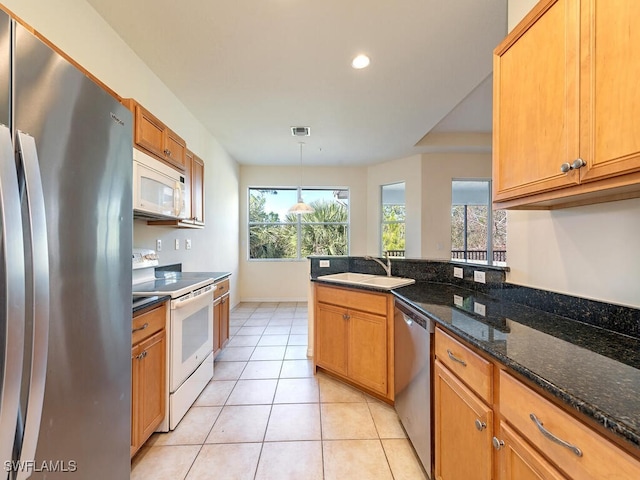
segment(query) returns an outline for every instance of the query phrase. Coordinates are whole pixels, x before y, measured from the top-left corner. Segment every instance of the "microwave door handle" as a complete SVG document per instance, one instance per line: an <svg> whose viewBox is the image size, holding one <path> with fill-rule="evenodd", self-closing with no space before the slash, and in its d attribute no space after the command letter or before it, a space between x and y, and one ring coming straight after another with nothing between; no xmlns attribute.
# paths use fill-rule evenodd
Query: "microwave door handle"
<svg viewBox="0 0 640 480"><path fill-rule="evenodd" d="M25 323L25 266L21 208L14 151L9 128L0 124L0 234L3 247L0 260L3 264L4 276L2 280L4 303L0 316L0 327L4 330L3 335L5 344L1 346L3 355L2 362L2 381L0 388L0 459L5 460L13 458L14 445L19 407L23 364Z"/></svg>
<svg viewBox="0 0 640 480"><path fill-rule="evenodd" d="M28 215L28 225L25 225L25 232L31 237L31 251L26 253L31 255L32 275L32 304L26 307L32 309L33 321L33 341L29 390L27 404L23 443L19 459L25 463L34 459L39 435L44 395L47 363L49 332L49 264L44 194L35 139L30 135L17 131L16 145L18 152L18 161L22 160L22 168L24 176L24 191L23 198L26 198L26 208ZM21 480L28 478L32 473L27 470L20 470L16 479Z"/></svg>
<svg viewBox="0 0 640 480"><path fill-rule="evenodd" d="M174 213L176 217L179 217L181 213L183 200L182 190L179 182L176 182L176 186L174 190L175 193L174 198Z"/></svg>

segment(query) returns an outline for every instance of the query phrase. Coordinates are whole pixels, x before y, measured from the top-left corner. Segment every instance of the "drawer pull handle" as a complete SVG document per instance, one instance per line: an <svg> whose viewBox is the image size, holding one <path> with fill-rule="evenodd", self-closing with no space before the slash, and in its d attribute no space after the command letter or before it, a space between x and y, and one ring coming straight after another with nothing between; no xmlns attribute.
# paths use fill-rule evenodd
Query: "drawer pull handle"
<svg viewBox="0 0 640 480"><path fill-rule="evenodd" d="M540 421L535 414L531 413L530 418L535 424L541 433L547 438L555 443L567 448L580 458L583 454L579 448L561 439L550 432L546 429Z"/></svg>
<svg viewBox="0 0 640 480"><path fill-rule="evenodd" d="M467 363L463 360L456 357L451 351L452 350L447 349L447 353L450 359L461 364L466 367L467 365Z"/></svg>
<svg viewBox="0 0 640 480"><path fill-rule="evenodd" d="M486 427L486 423L478 419L476 419L474 423L478 431L483 431Z"/></svg>
<svg viewBox="0 0 640 480"><path fill-rule="evenodd" d="M149 324L147 323L146 323L140 327L137 328L132 330L132 333L143 330L147 328L148 328Z"/></svg>
<svg viewBox="0 0 640 480"><path fill-rule="evenodd" d="M140 360L144 359L147 355L147 351L145 350L136 357L139 361Z"/></svg>

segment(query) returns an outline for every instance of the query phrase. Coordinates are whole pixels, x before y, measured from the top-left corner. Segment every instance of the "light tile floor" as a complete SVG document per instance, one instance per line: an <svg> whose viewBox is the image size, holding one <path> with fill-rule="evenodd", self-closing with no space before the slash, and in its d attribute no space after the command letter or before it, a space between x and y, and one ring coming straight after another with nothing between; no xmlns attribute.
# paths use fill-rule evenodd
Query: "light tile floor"
<svg viewBox="0 0 640 480"><path fill-rule="evenodd" d="M248 480L311 480L426 479L425 475L392 407L324 374L313 375L313 361L307 358L307 303L242 303L230 313L230 341L215 362L213 379L174 431L154 434L132 461L131 479L178 480L215 479Z"/></svg>

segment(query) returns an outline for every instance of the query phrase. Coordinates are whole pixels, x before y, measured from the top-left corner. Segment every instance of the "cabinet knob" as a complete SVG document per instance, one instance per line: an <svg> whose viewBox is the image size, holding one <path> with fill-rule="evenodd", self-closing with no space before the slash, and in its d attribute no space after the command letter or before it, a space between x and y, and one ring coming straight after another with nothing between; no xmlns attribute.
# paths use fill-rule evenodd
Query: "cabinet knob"
<svg viewBox="0 0 640 480"><path fill-rule="evenodd" d="M497 450L500 450L504 445L504 441L501 440L494 436L492 439L492 443L493 447Z"/></svg>
<svg viewBox="0 0 640 480"><path fill-rule="evenodd" d="M171 156L171 151L169 149L165 149L164 152L166 156Z"/></svg>
<svg viewBox="0 0 640 480"><path fill-rule="evenodd" d="M483 431L486 427L486 423L478 419L476 419L474 423L478 431Z"/></svg>
<svg viewBox="0 0 640 480"><path fill-rule="evenodd" d="M343 318L344 320L348 320L350 317L350 315L349 315L345 313L344 315L343 313Z"/></svg>
<svg viewBox="0 0 640 480"><path fill-rule="evenodd" d="M572 170L576 170L586 165L586 163L583 159L579 158L570 163L566 162L561 165L560 169L562 173L567 173Z"/></svg>

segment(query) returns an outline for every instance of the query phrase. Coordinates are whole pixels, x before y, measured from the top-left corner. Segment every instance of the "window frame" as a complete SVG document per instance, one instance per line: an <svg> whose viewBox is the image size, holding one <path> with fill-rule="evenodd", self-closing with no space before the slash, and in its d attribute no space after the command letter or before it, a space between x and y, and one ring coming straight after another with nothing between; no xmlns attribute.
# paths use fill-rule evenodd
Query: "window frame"
<svg viewBox="0 0 640 480"><path fill-rule="evenodd" d="M340 186L332 187L325 187L321 186L307 187L281 186L277 187L271 186L248 186L247 191L247 240L246 257L248 262L296 262L305 261L307 257L301 257L302 241L302 225L342 225L346 226L346 247L347 251L345 255L349 256L351 238L350 231L351 227L350 222L350 201L351 197L349 187ZM250 217L250 208L251 194L252 190L286 190L295 192L296 200L305 191L335 191L344 190L348 192L347 211L347 222L302 222L302 215L297 215L296 223L284 222L251 222ZM251 258L251 254L250 250L251 246L251 226L272 226L274 225L296 225L296 257L276 258Z"/></svg>
<svg viewBox="0 0 640 480"><path fill-rule="evenodd" d="M486 250L487 260L475 260L467 258L461 259L457 258L453 258L453 242L451 242L451 261L463 263L472 263L493 266L506 266L506 261L494 261L495 254L494 241L494 212L492 207L493 201L493 187L491 178L451 178L452 190L454 182L483 182L487 183L488 192L487 215L487 246ZM464 235L464 244L467 245L468 232L465 228ZM450 209L450 213L454 206L452 193L452 199ZM505 259L507 253L505 244ZM450 230L451 235L452 225L451 223ZM465 252L470 251L466 248ZM465 207L470 206L465 204ZM451 221L451 212L450 219Z"/></svg>
<svg viewBox="0 0 640 480"><path fill-rule="evenodd" d="M384 229L385 225L397 225L401 224L404 225L405 239L404 255L396 258L406 258L406 209L407 205L406 200L406 181L399 181L380 185L380 219L379 250L381 256L384 256L385 252L384 247ZM383 193L384 187L387 187L402 184L404 185L404 194L405 198L404 207L404 220L400 221L385 221L384 216L384 197Z"/></svg>

